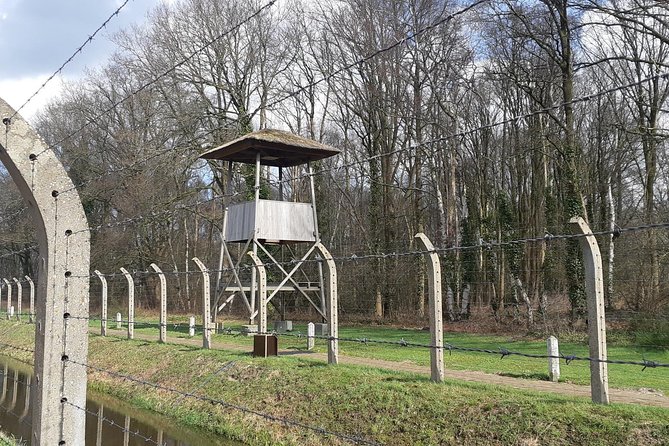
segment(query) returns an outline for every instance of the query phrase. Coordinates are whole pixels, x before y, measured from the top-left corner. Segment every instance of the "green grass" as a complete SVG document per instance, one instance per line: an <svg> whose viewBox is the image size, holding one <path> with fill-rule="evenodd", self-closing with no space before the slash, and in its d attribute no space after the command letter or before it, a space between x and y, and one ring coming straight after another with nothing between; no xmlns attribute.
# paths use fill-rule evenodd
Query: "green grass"
<svg viewBox="0 0 669 446"><path fill-rule="evenodd" d="M15 446L23 444L24 443L20 442L12 437L11 435L0 432L0 446Z"/></svg>
<svg viewBox="0 0 669 446"><path fill-rule="evenodd" d="M479 371L529 379L547 379L547 360L512 356L501 359L501 355L453 351L445 355L446 369ZM642 366L610 364L608 370L610 387L624 389L651 389L669 395L669 368L649 368L642 372ZM430 364L429 349L425 348L355 342L340 342L340 354L409 363L426 366ZM545 339L515 339L510 337L447 332L444 336L444 341L456 346L497 350L502 348L525 353L546 354ZM430 336L428 331L372 326L340 326L340 338L404 341L411 343L430 344ZM628 334L613 332L608 349L608 359L639 361L644 359L661 363L669 363L669 348L654 348L634 346ZM574 361L567 365L561 360L561 381L589 386L590 380L589 362L584 361ZM588 356L587 339L572 339L560 342L560 351L566 355ZM188 316L170 316L167 336L188 337ZM306 339L294 336L281 336L279 348L299 350L306 348ZM252 338L219 334L213 336L213 340L252 348ZM158 337L158 327L143 327L138 323L135 328L136 332ZM316 352L327 352L325 340L316 340ZM306 333L306 324L295 324L293 334ZM241 325L240 321L232 321L225 326L236 331ZM156 319L138 318L140 322L156 323ZM99 326L99 321L91 321L92 326ZM201 335L199 330L195 336Z"/></svg>
<svg viewBox="0 0 669 446"><path fill-rule="evenodd" d="M328 366L321 362L291 357L259 359L240 353L199 349L187 346L91 336L89 363L151 382L243 406L262 412L391 445L483 445L669 445L669 409L624 405L596 406L583 399L447 380L444 384L433 384L423 376L355 366ZM338 440L301 429L287 428L281 424L235 410L187 398L180 401L173 394L116 378L101 372L90 373L91 387L113 394L138 406L164 413L182 422L253 444L344 444ZM1 321L0 340L13 345L31 346L32 325ZM30 355L20 351L2 348L1 352L27 360ZM230 361L235 361L223 374L214 373Z"/></svg>

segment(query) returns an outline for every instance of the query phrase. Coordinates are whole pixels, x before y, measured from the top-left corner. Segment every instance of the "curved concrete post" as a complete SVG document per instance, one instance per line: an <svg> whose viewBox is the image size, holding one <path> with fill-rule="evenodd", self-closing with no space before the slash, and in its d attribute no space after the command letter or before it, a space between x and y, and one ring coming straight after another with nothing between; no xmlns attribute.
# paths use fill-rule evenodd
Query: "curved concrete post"
<svg viewBox="0 0 669 446"><path fill-rule="evenodd" d="M124 268L120 268L120 270L124 275L128 283L128 312L127 335L127 339L134 339L134 281L130 273Z"/></svg>
<svg viewBox="0 0 669 446"><path fill-rule="evenodd" d="M267 286L266 271L264 265L257 255L257 254L250 250L247 254L250 256L254 264L254 268L257 272L256 276L258 295L258 334L267 334Z"/></svg>
<svg viewBox="0 0 669 446"><path fill-rule="evenodd" d="M108 286L107 281L103 274L99 271L95 269L94 274L100 279L102 288L101 293L101 336L106 336L107 334L108 305Z"/></svg>
<svg viewBox="0 0 669 446"><path fill-rule="evenodd" d="M56 155L9 105L0 99L0 117L4 125L0 134L0 160L10 174L29 210L39 246L36 320L35 333L35 386L33 390L33 404L31 444L62 444L73 445L85 443L85 425L86 413L76 408L85 406L87 377L86 368L72 362L86 363L88 348L88 297L90 258L90 235L86 218L78 193ZM78 317L69 318L70 314Z"/></svg>
<svg viewBox="0 0 669 446"><path fill-rule="evenodd" d="M29 285L29 322L32 323L34 322L35 312L34 314L35 292L35 288L33 280L28 276L26 274L25 278Z"/></svg>
<svg viewBox="0 0 669 446"><path fill-rule="evenodd" d="M316 248L320 253L324 261L323 263L325 268L324 275L324 280L326 295L328 327L329 331L328 348L328 364L338 364L338 317L337 276L336 265L329 251L320 242L316 244Z"/></svg>
<svg viewBox="0 0 669 446"><path fill-rule="evenodd" d="M10 313L12 298L12 290L11 283L5 278L1 279L5 284L5 285L7 292L6 318L9 320L10 318Z"/></svg>
<svg viewBox="0 0 669 446"><path fill-rule="evenodd" d="M167 313L166 290L166 279L164 274L160 268L153 262L150 266L157 274L159 278L160 282L160 323L159 342L166 343Z"/></svg>
<svg viewBox="0 0 669 446"><path fill-rule="evenodd" d="M195 262L202 273L203 279L203 299L202 303L203 321L203 348L207 349L211 348L211 315L210 302L210 279L209 272L205 265L201 262L199 258L195 257L191 260Z"/></svg>
<svg viewBox="0 0 669 446"><path fill-rule="evenodd" d="M21 321L22 305L22 286L20 282L17 278L12 278L15 283L17 287L17 310L16 314L17 320Z"/></svg>
<svg viewBox="0 0 669 446"><path fill-rule="evenodd" d="M429 314L431 341L432 348L430 349L431 363L431 380L435 382L442 382L444 378L443 324L442 303L441 268L439 256L434 250L434 246L425 234L421 233L416 233L415 238L427 252L424 253L428 269Z"/></svg>
<svg viewBox="0 0 669 446"><path fill-rule="evenodd" d="M578 238L582 249L585 268L585 274L587 301L589 344L589 354L592 359L597 357L598 361L590 361L591 383L591 398L594 403L609 404L608 377L607 363L601 361L607 359L603 274L601 254L595 237L586 222L580 217L574 217L569 222L575 234L584 235Z"/></svg>

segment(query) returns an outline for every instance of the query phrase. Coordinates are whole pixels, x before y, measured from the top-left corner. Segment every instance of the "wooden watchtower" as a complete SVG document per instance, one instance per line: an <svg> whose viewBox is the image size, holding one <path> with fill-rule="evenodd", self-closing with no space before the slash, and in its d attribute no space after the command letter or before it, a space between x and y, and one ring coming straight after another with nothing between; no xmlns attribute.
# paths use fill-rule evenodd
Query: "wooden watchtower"
<svg viewBox="0 0 669 446"><path fill-rule="evenodd" d="M325 319L326 315L322 270L319 262L319 277L312 280L298 282L295 275L313 253L320 240L312 163L339 154L338 149L283 131L266 129L250 133L204 153L201 158L228 161L228 191L230 187L233 173L233 162L255 165L254 200L233 204L227 207L223 221L221 262L233 266L227 282L217 290L215 309L216 314L237 297L241 297L249 313L249 320L252 324L258 314L256 291L256 269L251 269L251 283L241 283L240 268L245 256L241 255L235 262L229 244L244 244L239 252L244 253L251 249L255 255L258 251L284 275L281 281L267 285L268 303L280 292L297 292L302 294ZM305 164L310 187L310 203L284 201L284 169ZM267 247L271 245L287 245L304 244L309 247L299 259L293 259L290 268L278 261ZM278 168L278 200L262 199L260 194L263 165Z"/></svg>

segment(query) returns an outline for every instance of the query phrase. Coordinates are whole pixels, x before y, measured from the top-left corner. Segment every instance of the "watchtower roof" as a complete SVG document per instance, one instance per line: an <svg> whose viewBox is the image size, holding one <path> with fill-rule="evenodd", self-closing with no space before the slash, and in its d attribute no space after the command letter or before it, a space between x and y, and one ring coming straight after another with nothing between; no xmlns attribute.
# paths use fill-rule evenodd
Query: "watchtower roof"
<svg viewBox="0 0 669 446"><path fill-rule="evenodd" d="M257 152L261 153L261 164L282 167L290 167L330 157L341 153L338 149L285 131L270 129L262 129L248 134L210 150L201 155L200 158L209 159L218 159L255 165Z"/></svg>

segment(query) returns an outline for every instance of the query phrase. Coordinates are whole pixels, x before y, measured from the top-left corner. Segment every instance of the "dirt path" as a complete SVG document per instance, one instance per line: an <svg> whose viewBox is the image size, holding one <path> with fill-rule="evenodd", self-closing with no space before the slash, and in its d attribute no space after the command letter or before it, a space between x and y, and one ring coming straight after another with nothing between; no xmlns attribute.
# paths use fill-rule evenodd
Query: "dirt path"
<svg viewBox="0 0 669 446"><path fill-rule="evenodd" d="M557 383L509 377L476 371L447 370L446 369L446 378L456 380L505 386L522 390L529 390L581 397L590 399L590 388L586 386L567 383ZM430 368L407 362L398 362L376 359L339 355L340 363L378 368L430 376ZM636 404L669 408L669 397L652 392L645 392L610 388L610 400L614 403ZM303 352L297 352L292 351L281 351L279 355L283 355L327 362L327 354L323 353ZM212 344L215 349L238 351L249 351L250 348L229 343L217 341ZM201 338L186 339L168 336L168 342L182 345L201 346ZM139 333L135 333L135 339L155 341L157 337ZM125 331L119 330L107 330L112 336L125 337ZM99 335L99 329L90 329L91 334Z"/></svg>

